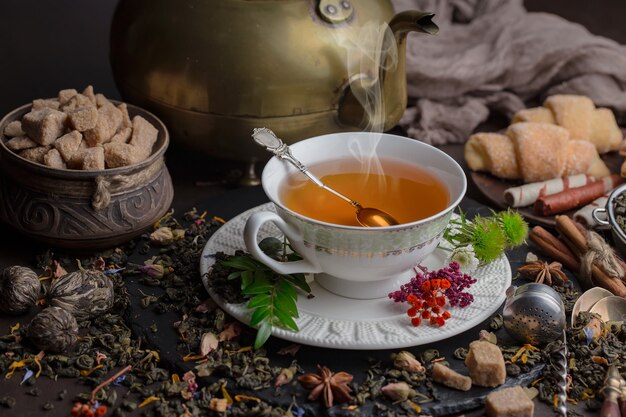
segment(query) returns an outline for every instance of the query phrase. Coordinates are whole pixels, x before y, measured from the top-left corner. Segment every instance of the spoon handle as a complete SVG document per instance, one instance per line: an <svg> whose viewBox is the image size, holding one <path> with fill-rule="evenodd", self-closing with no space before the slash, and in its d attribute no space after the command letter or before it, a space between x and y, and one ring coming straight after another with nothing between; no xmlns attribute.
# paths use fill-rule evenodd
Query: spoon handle
<svg viewBox="0 0 626 417"><path fill-rule="evenodd" d="M259 144L265 147L277 157L290 163L298 169L302 173L318 186L332 193L338 197L349 203L356 208L360 210L361 206L358 202L352 200L344 195L328 187L318 178L308 170L308 168L292 155L290 148L268 128L255 128L252 135L253 139Z"/></svg>

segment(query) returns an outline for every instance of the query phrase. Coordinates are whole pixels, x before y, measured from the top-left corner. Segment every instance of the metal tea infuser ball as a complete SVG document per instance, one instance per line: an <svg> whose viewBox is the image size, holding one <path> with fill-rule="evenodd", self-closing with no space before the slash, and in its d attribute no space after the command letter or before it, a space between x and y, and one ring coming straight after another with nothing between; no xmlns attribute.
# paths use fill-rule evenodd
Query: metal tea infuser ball
<svg viewBox="0 0 626 417"><path fill-rule="evenodd" d="M506 293L507 297L503 312L504 326L510 335L519 342L535 345L546 344L562 338L562 344L559 350L553 353L557 360L555 364L560 375L558 399L559 403L557 410L561 416L567 416L566 397L567 371L567 346L565 329L566 323L566 317L564 305L558 293L548 285L536 283L529 283L518 287L512 286L508 288Z"/></svg>
<svg viewBox="0 0 626 417"><path fill-rule="evenodd" d="M512 286L507 289L507 297L503 312L504 326L511 336L518 341L535 345L549 343L562 336L566 321L565 309L558 293L548 285L536 283L529 283L518 287Z"/></svg>

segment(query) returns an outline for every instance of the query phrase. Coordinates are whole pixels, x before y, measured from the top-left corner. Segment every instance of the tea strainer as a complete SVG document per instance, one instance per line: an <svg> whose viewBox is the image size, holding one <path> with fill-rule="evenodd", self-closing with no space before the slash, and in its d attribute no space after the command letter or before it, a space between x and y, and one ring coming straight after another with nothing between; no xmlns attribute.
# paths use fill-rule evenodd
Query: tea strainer
<svg viewBox="0 0 626 417"><path fill-rule="evenodd" d="M535 345L549 343L562 336L566 321L565 308L558 293L548 285L536 283L529 283L518 287L512 286L507 289L507 297L503 312L504 326L511 336L518 341Z"/></svg>

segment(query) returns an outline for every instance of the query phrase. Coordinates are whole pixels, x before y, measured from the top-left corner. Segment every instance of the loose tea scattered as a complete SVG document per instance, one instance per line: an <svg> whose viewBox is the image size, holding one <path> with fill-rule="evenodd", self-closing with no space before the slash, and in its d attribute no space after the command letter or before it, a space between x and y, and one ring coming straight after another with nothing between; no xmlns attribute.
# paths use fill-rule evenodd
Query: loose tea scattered
<svg viewBox="0 0 626 417"><path fill-rule="evenodd" d="M16 314L24 313L34 306L41 293L41 284L37 274L29 268L18 266L11 266L3 270L0 276L0 310L5 313Z"/></svg>
<svg viewBox="0 0 626 417"><path fill-rule="evenodd" d="M59 307L51 306L38 313L32 320L28 326L26 335L36 347L44 351L53 353L66 351L76 343L78 336L78 325L73 315L69 312Z"/></svg>
<svg viewBox="0 0 626 417"><path fill-rule="evenodd" d="M626 193L622 193L614 199L614 208L615 218L616 222L626 234Z"/></svg>

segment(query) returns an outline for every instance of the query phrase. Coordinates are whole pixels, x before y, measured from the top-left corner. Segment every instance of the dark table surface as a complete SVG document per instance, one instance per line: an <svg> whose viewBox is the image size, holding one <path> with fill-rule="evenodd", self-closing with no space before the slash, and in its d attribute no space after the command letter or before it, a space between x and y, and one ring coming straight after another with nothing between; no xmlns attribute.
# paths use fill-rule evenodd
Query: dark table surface
<svg viewBox="0 0 626 417"><path fill-rule="evenodd" d="M0 50L3 56L0 73L0 115L35 98L53 96L60 89L94 85L95 89L111 98L120 99L111 72L108 60L108 41L109 27L116 0L83 1L75 0L58 0L51 2L28 0L5 0L0 3ZM194 206L227 219L265 200L259 188L239 189L229 180L242 168L190 152L178 146L175 139L167 155L167 164L172 175L175 189L174 207L179 214ZM528 10L552 12L582 24L594 33L612 38L621 43L626 43L626 30L622 22L626 12L626 3L621 0L605 0L598 2L579 0L526 0ZM70 381L56 382L48 380L38 382L42 396L34 400L26 400L23 387L19 387L19 377L6 381L0 377L0 396L11 395L21 398L18 409L9 410L0 409L1 416L33 416L43 414L41 406L46 400L54 398L59 391L67 388L70 397L84 388ZM6 225L0 225L0 266L32 264L34 256L42 249L35 243L16 234ZM462 146L442 146L443 150L462 163ZM67 416L69 409L66 404L44 414L51 416ZM470 182L467 197L488 204ZM5 333L13 320L0 317L0 332ZM547 407L540 406L535 415L552 415ZM482 415L480 409L470 415Z"/></svg>

